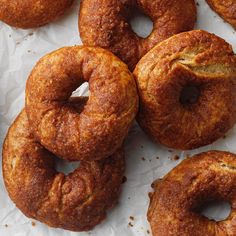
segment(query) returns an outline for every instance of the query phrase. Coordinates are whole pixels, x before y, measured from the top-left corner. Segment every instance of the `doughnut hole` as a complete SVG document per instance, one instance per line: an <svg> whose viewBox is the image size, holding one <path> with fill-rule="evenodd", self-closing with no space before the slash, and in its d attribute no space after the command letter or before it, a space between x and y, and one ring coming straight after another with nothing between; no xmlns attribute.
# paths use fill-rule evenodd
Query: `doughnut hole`
<svg viewBox="0 0 236 236"><path fill-rule="evenodd" d="M78 168L79 168L80 164L79 160L78 162L71 162L58 158L55 157L54 160L55 164L55 168L58 172L63 173L66 175L67 175L73 172Z"/></svg>
<svg viewBox="0 0 236 236"><path fill-rule="evenodd" d="M132 13L133 13L130 18L129 21L131 27L134 32L140 37L145 39L146 38L152 33L153 29L153 22L151 18L142 11L140 9L136 8Z"/></svg>
<svg viewBox="0 0 236 236"><path fill-rule="evenodd" d="M200 87L196 85L191 84L187 84L189 85L184 86L180 94L180 103L185 106L188 105L194 104L197 103L198 100L200 96Z"/></svg>
<svg viewBox="0 0 236 236"><path fill-rule="evenodd" d="M73 92L71 96L72 97L78 97L82 95L82 94L87 97L88 95L89 97L89 83L87 82L85 82L80 85L82 86L80 86L74 91Z"/></svg>
<svg viewBox="0 0 236 236"><path fill-rule="evenodd" d="M213 220L217 222L219 222L225 220L230 216L231 210L231 205L229 202L225 201L212 201L207 203L206 203L201 207L200 207L198 212L203 216L208 218L209 220Z"/></svg>

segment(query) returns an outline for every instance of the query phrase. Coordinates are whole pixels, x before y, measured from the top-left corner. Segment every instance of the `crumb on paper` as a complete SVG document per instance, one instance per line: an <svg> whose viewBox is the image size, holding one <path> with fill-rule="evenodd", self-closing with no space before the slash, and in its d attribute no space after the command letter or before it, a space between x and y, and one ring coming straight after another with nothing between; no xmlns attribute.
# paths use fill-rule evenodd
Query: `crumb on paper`
<svg viewBox="0 0 236 236"><path fill-rule="evenodd" d="M146 161L145 157L140 158L143 160L141 161Z"/></svg>
<svg viewBox="0 0 236 236"><path fill-rule="evenodd" d="M200 6L199 2L197 2L196 5L199 6Z"/></svg>
<svg viewBox="0 0 236 236"><path fill-rule="evenodd" d="M3 225L7 228L8 226L8 224Z"/></svg>
<svg viewBox="0 0 236 236"><path fill-rule="evenodd" d="M176 161L180 159L181 158L177 155L176 155L172 157L171 160Z"/></svg>
<svg viewBox="0 0 236 236"><path fill-rule="evenodd" d="M32 221L31 224L34 228L36 226L36 222Z"/></svg>
<svg viewBox="0 0 236 236"><path fill-rule="evenodd" d="M168 150L168 152L172 153L174 151L172 150Z"/></svg>
<svg viewBox="0 0 236 236"><path fill-rule="evenodd" d="M147 230L147 234L150 234L150 232L151 231Z"/></svg>
<svg viewBox="0 0 236 236"><path fill-rule="evenodd" d="M129 227L133 227L134 226L130 221L128 224Z"/></svg>
<svg viewBox="0 0 236 236"><path fill-rule="evenodd" d="M130 218L130 220L134 221L134 217L132 216L128 217Z"/></svg>
<svg viewBox="0 0 236 236"><path fill-rule="evenodd" d="M160 159L157 155L156 159L159 160Z"/></svg>

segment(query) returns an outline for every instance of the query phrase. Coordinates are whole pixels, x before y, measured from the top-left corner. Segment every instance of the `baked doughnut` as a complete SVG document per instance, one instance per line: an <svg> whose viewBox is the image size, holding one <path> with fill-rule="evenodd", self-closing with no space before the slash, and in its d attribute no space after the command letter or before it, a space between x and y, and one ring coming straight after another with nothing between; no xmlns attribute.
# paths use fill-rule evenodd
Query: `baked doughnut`
<svg viewBox="0 0 236 236"><path fill-rule="evenodd" d="M114 0L82 0L80 8L79 26L81 39L85 45L102 47L111 51L115 54L127 64L132 71L139 60L139 59L158 43L163 40L175 34L193 29L196 19L196 8L194 0L176 0L172 1L168 0L124 0L120 1ZM151 18L154 26L151 34L146 38L139 37L132 29L129 23L135 13L136 10L143 12Z"/></svg>
<svg viewBox="0 0 236 236"><path fill-rule="evenodd" d="M231 153L216 151L209 151L211 152L202 153L185 160L162 179L154 183L154 193L149 194L151 200L148 212L148 219L151 225L153 236L232 236L236 235L236 224L235 226L236 217L236 155ZM205 217L199 214L200 207L212 201L223 201L231 202L232 210L230 216L225 220L220 222L216 222Z"/></svg>
<svg viewBox="0 0 236 236"><path fill-rule="evenodd" d="M33 135L29 132L30 128L26 113L24 109L10 128L4 143L3 154L3 162L2 160L4 181L10 197L16 205L26 216L40 221L52 227L57 227L74 231L83 231L90 230L99 223L106 217L106 211L117 203L125 167L124 156L121 149L115 152L111 157L101 161L81 162L78 169L66 176L62 173L58 173L54 167L54 155L49 152L34 139Z"/></svg>
<svg viewBox="0 0 236 236"><path fill-rule="evenodd" d="M14 27L27 29L41 26L46 24L52 21L56 18L64 13L66 9L72 6L73 0L52 0L54 1L48 0L16 0L12 1L6 0L0 0L0 20Z"/></svg>
<svg viewBox="0 0 236 236"><path fill-rule="evenodd" d="M159 142L171 148L186 150L200 147L211 143L221 137L235 124L236 118L236 95L235 91L236 73L236 59L231 46L222 39L205 31L195 30L174 36L162 42L153 49L142 58L135 69L134 73L138 86L140 98L140 108L137 119L144 131L152 137L154 141Z"/></svg>
<svg viewBox="0 0 236 236"><path fill-rule="evenodd" d="M236 29L236 2L233 0L207 0L207 1L211 8L219 14L223 19L229 23Z"/></svg>
<svg viewBox="0 0 236 236"><path fill-rule="evenodd" d="M111 53L103 49L97 48L78 46L61 48L60 49L42 58L37 64L29 77L26 87L26 110L34 134L37 140L46 148L57 156L69 160L86 160L86 161L99 160L108 157L121 146L136 115L138 103L138 96L135 81L127 66ZM72 108L67 106L68 100L75 89L85 82L89 82L90 90L90 95L88 100L82 111L79 113Z"/></svg>

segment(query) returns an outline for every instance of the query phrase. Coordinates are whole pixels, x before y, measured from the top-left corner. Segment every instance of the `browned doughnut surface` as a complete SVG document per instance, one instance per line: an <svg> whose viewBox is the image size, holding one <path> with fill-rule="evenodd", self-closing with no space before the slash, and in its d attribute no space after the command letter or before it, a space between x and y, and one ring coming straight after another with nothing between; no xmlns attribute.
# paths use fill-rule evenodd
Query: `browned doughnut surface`
<svg viewBox="0 0 236 236"><path fill-rule="evenodd" d="M56 18L64 13L66 9L72 5L73 0L0 0L0 20L12 26L19 28L26 28L24 29L38 27L46 24L52 21Z"/></svg>
<svg viewBox="0 0 236 236"><path fill-rule="evenodd" d="M36 219L53 227L58 227L74 231L82 231L91 229L103 220L106 216L106 211L117 203L123 176L125 163L124 162L124 156L121 150L116 151L111 157L103 161L81 162L79 168L72 173L66 176L62 173L58 173L54 167L54 155L50 153L34 139L33 135L29 131L29 125L26 112L22 111L11 127L5 140L3 151L3 174L6 187L11 198L19 209L27 216Z"/></svg>
<svg viewBox="0 0 236 236"><path fill-rule="evenodd" d="M89 161L102 159L107 157L114 153L122 144L135 117L138 103L138 96L135 81L127 66L111 53L103 49L97 48L75 46L60 49L42 58L37 64L33 70L27 82L26 91L26 111L35 136L43 146L58 156L65 159L72 160L85 160ZM84 82L89 82L90 94L89 99L81 112L78 112L67 105L72 92Z"/></svg>
<svg viewBox="0 0 236 236"><path fill-rule="evenodd" d="M120 1L114 0L82 0L80 8L80 17L79 21L80 35L84 44L91 46L99 46L110 50L130 66L128 67L132 70L142 56L159 42L177 33L193 29L196 18L196 8L194 0L142 0L124 0ZM154 27L152 32L149 37L145 38L138 37L133 31L129 23L136 10L138 9L146 14L152 19Z"/></svg>
<svg viewBox="0 0 236 236"><path fill-rule="evenodd" d="M229 23L236 29L236 1L234 0L207 0L207 1L211 8L219 14L223 19Z"/></svg>
<svg viewBox="0 0 236 236"><path fill-rule="evenodd" d="M140 108L137 119L140 125L155 141L176 149L192 149L209 144L221 137L235 124L236 118L236 95L235 91L236 73L236 59L231 46L222 39L212 34L199 30L179 34L161 43L144 56L138 64L134 72L137 81L140 98Z"/></svg>
<svg viewBox="0 0 236 236"><path fill-rule="evenodd" d="M185 160L168 174L162 180L154 182L154 193L150 194L151 201L148 212L148 219L151 225L153 236L235 236L236 234L236 155L231 153L216 151L209 151L211 152L202 153ZM219 222L212 221L198 213L199 208L205 204L215 200L226 201L230 202L232 208L230 216L226 220Z"/></svg>

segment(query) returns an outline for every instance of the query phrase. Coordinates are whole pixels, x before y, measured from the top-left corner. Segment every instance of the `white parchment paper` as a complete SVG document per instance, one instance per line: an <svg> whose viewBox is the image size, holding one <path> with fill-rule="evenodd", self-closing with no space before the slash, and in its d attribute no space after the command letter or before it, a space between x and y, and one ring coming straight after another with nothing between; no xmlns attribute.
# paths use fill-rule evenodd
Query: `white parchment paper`
<svg viewBox="0 0 236 236"><path fill-rule="evenodd" d="M146 214L149 202L148 193L151 189L150 185L154 180L163 176L182 160L187 155L193 154L212 149L232 151L236 153L236 129L232 129L226 136L226 138L220 140L209 146L192 151L182 152L167 149L164 147L153 143L140 129L136 123L132 128L126 142L126 147L127 167L126 172L127 182L123 184L123 188L119 203L117 207L110 211L106 220L92 231L84 233L78 233L50 228L45 225L24 216L15 206L9 198L3 183L2 172L0 174L0 236L73 236L77 235L84 236L127 236L150 235L150 228L146 218ZM0 22L0 146L2 150L2 144L8 128L24 105L24 93L27 77L35 64L43 55L61 47L70 45L81 44L77 25L78 17L79 3L77 0L72 8L59 20L44 27L30 30L18 30ZM221 36L236 48L236 36L235 32L231 26L227 24L211 10L204 0L198 0L198 20L196 26L197 29L203 29ZM213 208L206 210L220 220L227 215L226 208L222 209L223 207ZM146 20L138 19L134 24L141 34L145 33L150 27ZM87 90L86 85L79 89L79 94L84 94ZM180 160L174 160L174 155L180 155ZM135 218L131 221L130 216Z"/></svg>

